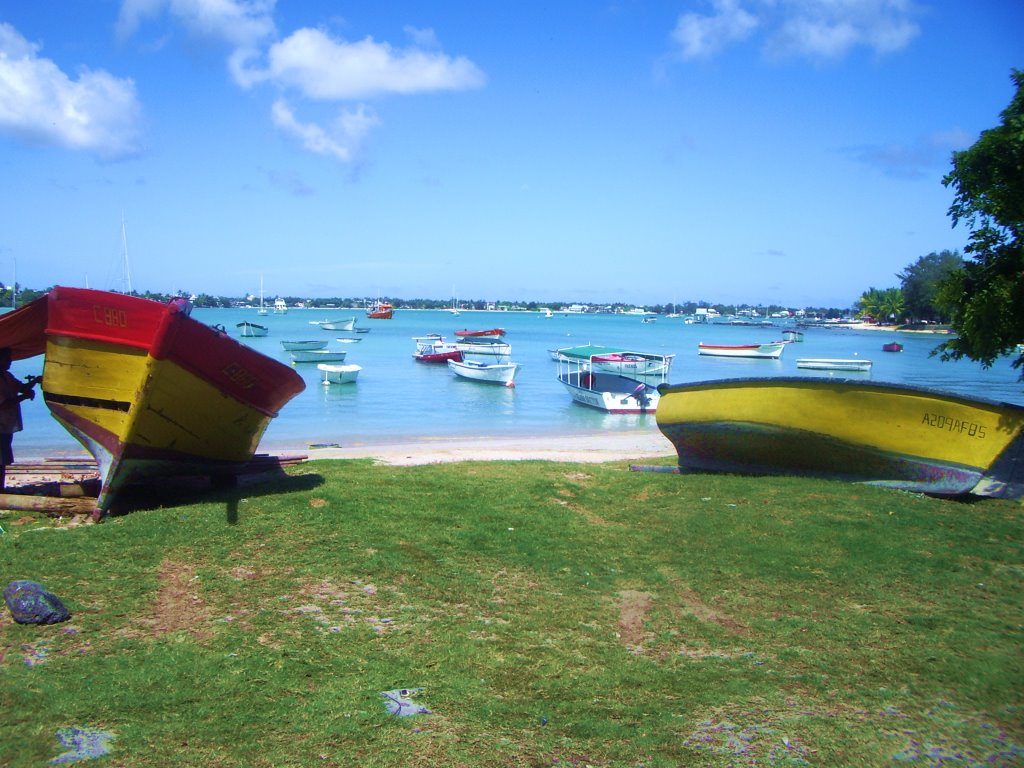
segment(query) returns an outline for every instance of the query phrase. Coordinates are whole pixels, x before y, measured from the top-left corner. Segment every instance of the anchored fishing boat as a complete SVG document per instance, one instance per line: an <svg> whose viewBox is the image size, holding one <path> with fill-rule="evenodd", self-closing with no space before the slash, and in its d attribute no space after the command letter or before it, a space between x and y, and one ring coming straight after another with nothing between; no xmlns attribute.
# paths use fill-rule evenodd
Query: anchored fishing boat
<svg viewBox="0 0 1024 768"><path fill-rule="evenodd" d="M660 387L661 401L656 415L659 428L676 448L681 470L759 474L790 474L837 478L938 495L973 495L1017 498L1024 495L1024 407L911 386L813 377L780 377L719 380Z"/></svg>
<svg viewBox="0 0 1024 768"><path fill-rule="evenodd" d="M796 368L806 369L832 371L863 372L869 372L872 367L872 361L864 359L807 358L799 358L796 363Z"/></svg>
<svg viewBox="0 0 1024 768"><path fill-rule="evenodd" d="M281 345L285 351L312 350L325 349L328 342L325 340L282 340Z"/></svg>
<svg viewBox="0 0 1024 768"><path fill-rule="evenodd" d="M655 413L661 396L656 386L667 382L674 356L634 352L628 350L586 345L581 347L552 350L552 356L558 363L558 378L576 403L612 413ZM613 367L627 361L636 363L637 367L627 371Z"/></svg>
<svg viewBox="0 0 1024 768"><path fill-rule="evenodd" d="M782 341L757 344L733 345L725 345L698 343L698 351L700 355L724 357L732 357L778 359L782 354L788 342Z"/></svg>
<svg viewBox="0 0 1024 768"><path fill-rule="evenodd" d="M514 379L518 367L518 363L510 362L488 363L471 360L460 360L449 359L447 363L451 371L461 377L483 382L500 384L510 388L515 386Z"/></svg>
<svg viewBox="0 0 1024 768"><path fill-rule="evenodd" d="M183 474L225 475L234 473L251 459L270 420L305 386L301 377L285 365L190 317L191 304L183 298L161 303L137 297L88 289L57 287L44 296L0 318L0 346L10 346L15 360L44 354L42 394L50 413L96 458L101 484L96 509L105 514L126 483L153 477Z"/></svg>
<svg viewBox="0 0 1024 768"><path fill-rule="evenodd" d="M240 329L240 336L245 337L262 337L267 336L269 331L267 327L259 324L247 321L242 321L235 326Z"/></svg>
<svg viewBox="0 0 1024 768"><path fill-rule="evenodd" d="M352 364L337 365L321 363L316 367L324 373L323 385L338 384L355 383L359 373L362 369L360 365Z"/></svg>
<svg viewBox="0 0 1024 768"><path fill-rule="evenodd" d="M413 337L416 346L416 350L413 355L415 359L421 362L445 362L449 360L461 361L464 355L455 342L446 341L445 337L438 334L429 334L425 336Z"/></svg>

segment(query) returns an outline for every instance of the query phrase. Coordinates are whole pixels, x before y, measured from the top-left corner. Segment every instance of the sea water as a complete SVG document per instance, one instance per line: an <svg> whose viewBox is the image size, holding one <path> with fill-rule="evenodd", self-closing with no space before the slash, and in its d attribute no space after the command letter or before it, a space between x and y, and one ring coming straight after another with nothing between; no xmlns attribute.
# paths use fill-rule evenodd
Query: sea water
<svg viewBox="0 0 1024 768"><path fill-rule="evenodd" d="M684 323L683 319L662 317L644 323L638 315L556 313L463 311L458 317L447 311L396 310L392 320L368 320L362 310L292 309L285 314L258 315L254 309L194 309L192 317L205 324L222 326L232 336L280 362L293 366L282 340L327 339L329 349L347 351L345 362L363 367L355 384L325 385L315 363L294 364L307 386L270 424L259 447L261 452L303 451L314 445L335 444L342 446L457 437L510 437L585 434L655 428L655 415L612 415L574 403L557 378L558 365L551 359L551 349L592 344L675 356L669 382L673 383L743 377L828 376L827 372L797 369L798 357L872 360L871 373L835 372L833 377L907 384L1024 405L1024 387L1007 357L988 370L971 361L943 362L931 353L945 335L827 327L804 328L803 341L789 344L779 360L698 356L698 343L747 344L779 340L790 322L778 321L772 327ZM457 329L483 329L502 327L512 348L511 360L520 364L513 389L454 376L446 364L416 362L414 337L435 332L453 340ZM14 437L17 459L83 454L80 445L53 419L39 396L22 404L25 430ZM314 321L352 317L368 333L354 334L322 330ZM18 378L42 372L42 357L14 362L12 370ZM241 338L237 325L245 319L270 328L266 337ZM905 348L899 353L882 352L882 344L897 340ZM360 339L353 343L339 343L341 337Z"/></svg>

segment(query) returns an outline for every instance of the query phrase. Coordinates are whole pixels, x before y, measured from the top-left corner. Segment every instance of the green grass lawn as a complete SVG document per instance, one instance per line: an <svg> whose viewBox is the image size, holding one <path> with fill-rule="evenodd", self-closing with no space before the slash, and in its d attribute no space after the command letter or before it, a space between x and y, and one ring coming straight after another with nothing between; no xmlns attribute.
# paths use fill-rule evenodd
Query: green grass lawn
<svg viewBox="0 0 1024 768"><path fill-rule="evenodd" d="M287 478L201 495L136 494L136 510L100 524L60 530L48 517L13 512L0 516L0 582L34 578L63 599L74 616L54 626L18 626L0 605L0 766L39 766L66 754L56 732L73 727L110 734L109 751L95 765L152 766L955 766L1024 764L1022 504L995 500L966 503L822 480L629 472L627 463L493 462L389 468L362 461L319 461L293 467ZM431 714L391 716L381 692L420 688L413 699Z"/></svg>

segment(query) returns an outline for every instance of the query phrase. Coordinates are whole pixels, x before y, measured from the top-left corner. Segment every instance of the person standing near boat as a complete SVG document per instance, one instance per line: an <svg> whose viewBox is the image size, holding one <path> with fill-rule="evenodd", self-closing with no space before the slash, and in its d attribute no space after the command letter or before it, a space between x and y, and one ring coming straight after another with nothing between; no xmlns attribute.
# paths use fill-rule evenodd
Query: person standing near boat
<svg viewBox="0 0 1024 768"><path fill-rule="evenodd" d="M23 429L20 403L27 399L35 399L34 385L39 381L38 377L29 377L27 382L22 382L10 372L12 353L9 347L0 348L0 489L5 487L7 466L13 464L13 434Z"/></svg>

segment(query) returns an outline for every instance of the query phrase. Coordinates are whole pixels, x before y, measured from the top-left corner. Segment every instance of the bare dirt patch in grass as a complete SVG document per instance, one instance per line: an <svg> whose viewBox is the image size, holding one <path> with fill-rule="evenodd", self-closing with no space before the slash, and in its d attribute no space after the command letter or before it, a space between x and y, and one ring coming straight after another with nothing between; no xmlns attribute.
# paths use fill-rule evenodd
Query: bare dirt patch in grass
<svg viewBox="0 0 1024 768"><path fill-rule="evenodd" d="M620 642L626 647L636 652L640 652L647 635L645 631L645 622L653 604L653 597L651 593L632 590L623 590L618 593L619 598L618 605L619 616L618 623Z"/></svg>

